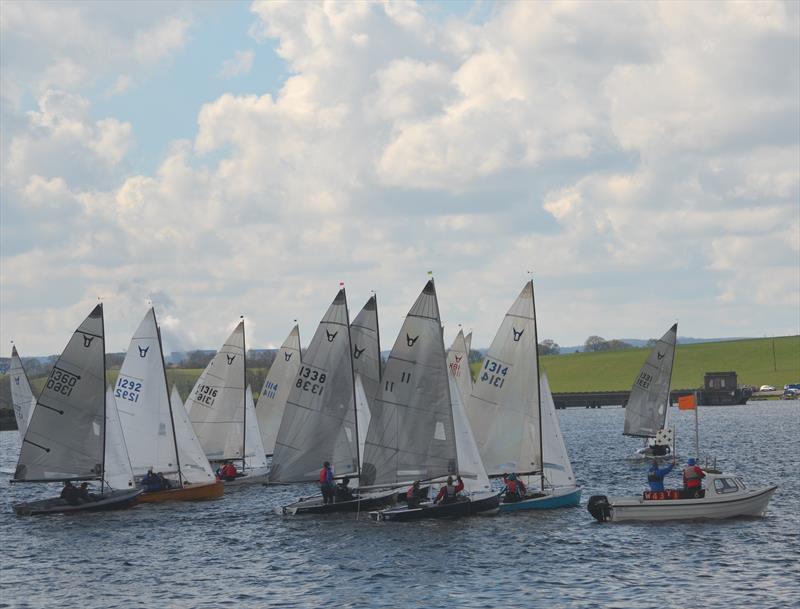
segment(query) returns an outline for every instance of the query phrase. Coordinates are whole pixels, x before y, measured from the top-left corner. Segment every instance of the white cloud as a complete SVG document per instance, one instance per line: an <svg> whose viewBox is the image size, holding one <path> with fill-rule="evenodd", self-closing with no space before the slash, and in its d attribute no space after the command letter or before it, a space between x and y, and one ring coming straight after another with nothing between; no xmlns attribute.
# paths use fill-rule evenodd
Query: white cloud
<svg viewBox="0 0 800 609"><path fill-rule="evenodd" d="M231 78L239 75L249 73L252 69L255 53L251 50L245 51L236 51L233 58L224 61L220 75L226 78Z"/></svg>

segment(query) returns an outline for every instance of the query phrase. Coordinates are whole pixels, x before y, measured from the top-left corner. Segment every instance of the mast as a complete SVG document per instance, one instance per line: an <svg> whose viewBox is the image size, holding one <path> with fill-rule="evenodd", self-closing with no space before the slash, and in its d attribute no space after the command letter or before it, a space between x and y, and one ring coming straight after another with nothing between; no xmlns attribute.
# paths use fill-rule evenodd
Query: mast
<svg viewBox="0 0 800 609"><path fill-rule="evenodd" d="M445 378L448 379L450 373L447 367L446 358L446 353L443 336L444 328L441 322L441 316L438 301L438 295L436 291L434 278L431 271L429 272L430 280L429 280L433 288L433 294L438 320L440 338L442 346L442 351L445 355ZM450 392L449 379L447 385L447 390L449 398L450 410L449 409L451 426L455 434L455 425L453 415L452 395ZM456 474L460 476L458 453L458 446L456 441L456 458L455 460Z"/></svg>
<svg viewBox="0 0 800 609"><path fill-rule="evenodd" d="M674 366L675 354L677 350L677 321L673 327L675 330L675 346L673 349L673 353L670 368L669 380L667 388L666 407L666 413L671 404L671 382Z"/></svg>
<svg viewBox="0 0 800 609"><path fill-rule="evenodd" d="M376 329L378 349L378 373L379 371L378 387L380 387L382 382L382 375L383 365L380 344L379 317L377 303L377 295L373 291L373 298L375 302L376 320Z"/></svg>
<svg viewBox="0 0 800 609"><path fill-rule="evenodd" d="M357 401L355 389L355 376L353 362L353 349L351 335L349 314L349 310L347 302L345 287L342 285L342 291L344 294L346 322L348 337L348 355L351 371L351 382L354 411L355 440L357 467L356 472L360 478L361 472L361 468L359 444L358 414L357 409Z"/></svg>
<svg viewBox="0 0 800 609"><path fill-rule="evenodd" d="M174 422L171 400L171 393L169 390L163 353L163 349L160 328L156 322L156 327L159 350L160 357L162 361L162 368L164 372L165 389L167 393L168 401L168 407L175 451L176 463L179 479L180 486L183 487L183 480L178 446ZM155 312L153 307L153 318L155 322Z"/></svg>
<svg viewBox="0 0 800 609"><path fill-rule="evenodd" d="M532 304L533 308L534 335L534 345L536 362L537 382L537 396L538 418L539 445L541 476L540 484L542 492L544 489L544 484L545 480L544 473L543 442L542 417L541 414L541 385L540 380L541 376L540 367L540 360L538 350L538 330L533 281L530 278Z"/></svg>
<svg viewBox="0 0 800 609"><path fill-rule="evenodd" d="M247 370L246 363L246 348L244 322L244 315L240 316L243 330L242 333L243 357L243 423L242 454L242 470L244 471L246 463L246 443L247 427L246 423L247 413L247 385L246 374Z"/></svg>
<svg viewBox="0 0 800 609"><path fill-rule="evenodd" d="M101 300L100 304L101 318L101 327L103 339L103 375L102 379L103 393L103 440L102 461L101 484L101 495L104 491L105 475L106 448L107 420L106 380L106 365L105 342L104 317L103 310L103 304Z"/></svg>

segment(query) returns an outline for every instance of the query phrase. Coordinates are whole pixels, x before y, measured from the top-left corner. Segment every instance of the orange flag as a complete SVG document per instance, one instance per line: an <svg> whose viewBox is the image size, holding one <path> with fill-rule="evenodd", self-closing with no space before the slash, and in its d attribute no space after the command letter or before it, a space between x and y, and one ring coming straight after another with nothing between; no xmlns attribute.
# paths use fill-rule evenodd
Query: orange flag
<svg viewBox="0 0 800 609"><path fill-rule="evenodd" d="M694 410L696 407L696 400L694 394L690 395L684 396L679 397L678 402L678 406L680 410Z"/></svg>

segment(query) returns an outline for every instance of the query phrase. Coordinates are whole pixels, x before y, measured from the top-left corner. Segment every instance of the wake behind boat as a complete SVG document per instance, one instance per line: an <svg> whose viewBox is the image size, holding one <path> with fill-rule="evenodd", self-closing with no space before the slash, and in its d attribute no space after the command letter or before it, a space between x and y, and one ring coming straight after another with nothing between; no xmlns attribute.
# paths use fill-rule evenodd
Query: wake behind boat
<svg viewBox="0 0 800 609"><path fill-rule="evenodd" d="M704 492L691 492L691 496L683 490L647 491L639 496L608 497L601 495L591 497L587 509L598 522L655 521L710 519L719 519L739 517L759 517L764 515L770 500L776 489L776 485L754 488L748 488L740 478L728 474L706 472L706 488Z"/></svg>

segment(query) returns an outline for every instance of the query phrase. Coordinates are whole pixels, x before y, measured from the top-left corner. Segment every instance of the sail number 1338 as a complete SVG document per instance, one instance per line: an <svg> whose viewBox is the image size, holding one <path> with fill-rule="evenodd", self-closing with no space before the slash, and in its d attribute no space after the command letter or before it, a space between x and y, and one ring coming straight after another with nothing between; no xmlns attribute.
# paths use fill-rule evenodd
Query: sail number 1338
<svg viewBox="0 0 800 609"><path fill-rule="evenodd" d="M324 391L326 379L327 378L325 373L308 367L309 366L301 366L296 383L296 388L302 389L304 391L309 391L315 395L321 395Z"/></svg>

